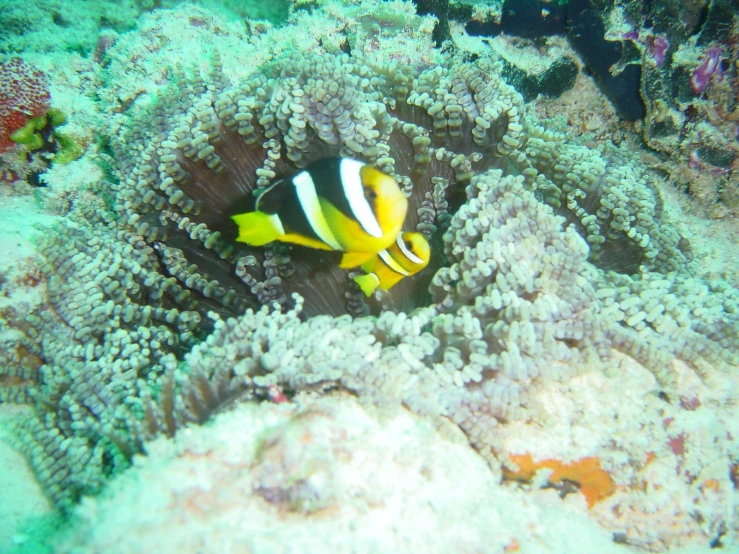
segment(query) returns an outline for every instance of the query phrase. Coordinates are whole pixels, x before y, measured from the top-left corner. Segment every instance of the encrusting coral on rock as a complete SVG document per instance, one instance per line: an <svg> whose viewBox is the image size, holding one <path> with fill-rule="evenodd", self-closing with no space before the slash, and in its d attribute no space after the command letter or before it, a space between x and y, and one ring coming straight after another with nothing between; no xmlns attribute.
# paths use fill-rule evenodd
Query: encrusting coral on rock
<svg viewBox="0 0 739 554"><path fill-rule="evenodd" d="M385 410L381 420L348 393L314 397L305 393L289 404L242 403L204 427L194 428L169 440L160 439L149 444L148 454L96 498L87 500L77 511L75 524L55 546L62 551L135 553L143 549L188 551L200 543L218 552L238 545L251 552L266 552L285 545L302 551L325 552L354 546L380 552L522 550L531 545L562 543L574 548L597 548L603 554L623 554L622 547L612 542L609 534L583 513L574 514L537 501L522 490L501 488L482 460L464 444L464 437L442 438L428 421L402 410ZM419 528L434 528L433 533L418 533Z"/></svg>
<svg viewBox="0 0 739 554"><path fill-rule="evenodd" d="M82 495L95 494L109 476L127 467L150 439L205 420L234 400L288 399L298 392L343 389L379 406L401 404L420 415L453 420L499 475L506 459L497 434L500 425L538 418L537 391L607 364L615 348L642 362L658 378L668 400L673 400L672 359L683 359L701 376L739 364L737 292L725 283L701 281L677 230L667 221L655 178L623 149L588 149L534 120L519 94L504 82L493 56L466 60L463 55L434 52L402 61L385 61L364 46L361 34L350 39L351 55L314 43L280 55L242 81L232 83L218 55L208 76L178 66L153 108L134 107L121 128L109 134L117 181L109 186L110 203L76 213L38 244L48 285L48 305L28 317L22 329L26 337L5 354L0 371L0 400L34 404L35 416L18 427L18 442L56 504L69 510ZM430 268L376 297L366 299L334 254L277 244L256 248L237 243L229 215L249 204L268 184L328 155L357 158L395 177L410 202L404 230L424 233L432 247Z"/></svg>

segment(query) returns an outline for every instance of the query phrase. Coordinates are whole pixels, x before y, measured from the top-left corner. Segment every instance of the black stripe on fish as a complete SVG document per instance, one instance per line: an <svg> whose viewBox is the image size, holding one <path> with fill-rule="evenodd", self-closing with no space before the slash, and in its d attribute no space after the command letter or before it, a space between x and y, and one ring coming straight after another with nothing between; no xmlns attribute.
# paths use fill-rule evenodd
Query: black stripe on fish
<svg viewBox="0 0 739 554"><path fill-rule="evenodd" d="M269 214L278 214L286 234L297 234L323 242L313 229L300 203L292 177L286 180L277 181L261 194L257 200L256 208L260 211Z"/></svg>

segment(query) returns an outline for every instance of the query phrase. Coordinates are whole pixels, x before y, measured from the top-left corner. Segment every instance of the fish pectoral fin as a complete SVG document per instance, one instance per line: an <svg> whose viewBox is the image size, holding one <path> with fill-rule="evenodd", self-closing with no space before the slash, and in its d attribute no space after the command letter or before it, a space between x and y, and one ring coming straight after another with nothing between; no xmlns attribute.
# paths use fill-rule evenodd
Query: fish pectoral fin
<svg viewBox="0 0 739 554"><path fill-rule="evenodd" d="M346 252L342 257L339 267L343 269L347 269L360 266L371 259L377 254L369 252Z"/></svg>
<svg viewBox="0 0 739 554"><path fill-rule="evenodd" d="M372 273L367 274L359 276L355 276L353 279L359 286L366 296L371 296L374 291L380 286L380 281L376 274Z"/></svg>
<svg viewBox="0 0 739 554"><path fill-rule="evenodd" d="M254 246L261 246L277 240L284 232L283 228L278 216L272 215L257 211L234 215L232 219L237 225L239 230L239 234L236 241L250 244Z"/></svg>

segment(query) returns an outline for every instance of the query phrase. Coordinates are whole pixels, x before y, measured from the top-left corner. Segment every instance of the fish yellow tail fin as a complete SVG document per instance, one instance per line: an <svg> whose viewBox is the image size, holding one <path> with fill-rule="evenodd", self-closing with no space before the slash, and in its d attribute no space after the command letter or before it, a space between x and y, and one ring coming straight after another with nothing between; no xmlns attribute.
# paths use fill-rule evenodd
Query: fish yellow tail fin
<svg viewBox="0 0 739 554"><path fill-rule="evenodd" d="M255 246L261 246L276 240L285 233L278 216L272 215L257 211L232 216L232 218L239 228L239 234L236 240L242 242Z"/></svg>
<svg viewBox="0 0 739 554"><path fill-rule="evenodd" d="M378 277L373 272L368 274L359 276L355 276L353 279L360 287L367 297L371 296L374 291L379 287L380 281Z"/></svg>

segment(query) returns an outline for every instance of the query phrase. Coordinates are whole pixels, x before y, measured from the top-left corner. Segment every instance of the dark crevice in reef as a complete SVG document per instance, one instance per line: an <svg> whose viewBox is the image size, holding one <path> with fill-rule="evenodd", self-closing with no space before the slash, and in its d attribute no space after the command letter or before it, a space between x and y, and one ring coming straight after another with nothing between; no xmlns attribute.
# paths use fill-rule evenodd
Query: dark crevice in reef
<svg viewBox="0 0 739 554"><path fill-rule="evenodd" d="M503 33L535 41L544 37L555 35L565 35L573 47L582 57L587 67L623 118L630 121L641 119L647 114L640 94L641 68L638 64L627 64L623 63L639 53L628 41L622 42L605 40L605 27L601 16L602 10L591 0L570 0L564 3L541 0L505 0L500 23L492 21L483 22L471 21L466 26L467 33L477 36L494 36ZM540 94L555 96L568 89L567 84L575 82L573 78L563 79L552 71L552 75L533 86L529 85L523 92L529 90L528 99ZM612 74L611 67L625 65L619 73ZM566 64L568 74L573 68Z"/></svg>

